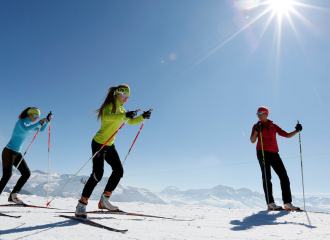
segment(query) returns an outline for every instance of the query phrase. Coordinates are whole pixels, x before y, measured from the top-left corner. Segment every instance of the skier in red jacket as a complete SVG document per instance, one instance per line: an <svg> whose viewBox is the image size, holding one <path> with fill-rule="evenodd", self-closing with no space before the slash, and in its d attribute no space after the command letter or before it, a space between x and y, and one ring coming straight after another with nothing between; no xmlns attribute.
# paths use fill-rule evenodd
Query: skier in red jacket
<svg viewBox="0 0 330 240"><path fill-rule="evenodd" d="M296 130L290 133L288 133L282 129L272 121L268 119L269 109L265 107L259 107L257 114L259 121L253 126L250 139L252 143L255 143L258 137L257 148L257 155L262 173L263 187L265 195L269 210L283 210L282 207L275 204L272 192L271 173L271 166L278 176L280 180L282 193L282 199L284 203L285 210L289 211L294 210L300 210L300 208L296 207L291 204L292 200L289 177L288 176L286 170L278 152L279 152L276 137L276 133L283 137L290 138L296 135L300 131L302 131L302 126L298 123L295 128ZM265 161L265 165L264 167L263 159L261 142L260 135L260 131L262 134L263 147L264 153ZM266 169L267 184L266 185L264 169Z"/></svg>

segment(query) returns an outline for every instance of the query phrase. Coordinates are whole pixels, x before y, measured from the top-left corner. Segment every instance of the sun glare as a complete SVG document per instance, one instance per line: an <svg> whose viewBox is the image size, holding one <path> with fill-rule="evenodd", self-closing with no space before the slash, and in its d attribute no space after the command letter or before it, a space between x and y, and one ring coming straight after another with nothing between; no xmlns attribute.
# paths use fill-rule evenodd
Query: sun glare
<svg viewBox="0 0 330 240"><path fill-rule="evenodd" d="M275 11L278 12L284 12L290 9L292 5L293 1L291 0L270 0L270 4Z"/></svg>

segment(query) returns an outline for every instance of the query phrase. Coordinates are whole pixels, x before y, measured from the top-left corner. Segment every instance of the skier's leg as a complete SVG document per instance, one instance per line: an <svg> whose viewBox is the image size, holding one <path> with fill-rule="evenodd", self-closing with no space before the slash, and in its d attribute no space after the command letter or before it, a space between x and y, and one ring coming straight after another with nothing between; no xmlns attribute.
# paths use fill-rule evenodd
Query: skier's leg
<svg viewBox="0 0 330 240"><path fill-rule="evenodd" d="M278 176L280 180L281 187L282 193L282 197L283 203L290 203L293 201L292 200L289 177L288 178L287 172L283 163L278 153L272 153L272 166L274 170Z"/></svg>
<svg viewBox="0 0 330 240"><path fill-rule="evenodd" d="M0 181L0 192L1 194L10 179L12 174L12 169L14 162L14 160L16 156L15 152L5 147L2 152L2 165L3 173L2 177Z"/></svg>
<svg viewBox="0 0 330 240"><path fill-rule="evenodd" d="M103 176L104 170L104 161L108 146L105 146L93 159L93 170L87 182L86 183L82 193L82 196L88 199L92 193L98 182L100 182ZM100 149L102 145L97 143L93 139L92 144L92 151L94 155L99 149Z"/></svg>
<svg viewBox="0 0 330 240"><path fill-rule="evenodd" d="M16 167L20 161L21 159L22 159L21 163L20 164L18 167L19 172L20 170L21 176L18 180L18 181L12 191L12 193L19 193L22 188L29 178L31 174L29 169L24 159L23 160L22 157L23 156L19 153L14 162L14 166Z"/></svg>
<svg viewBox="0 0 330 240"><path fill-rule="evenodd" d="M107 162L112 168L112 173L105 188L105 191L112 192L117 186L118 185L120 180L123 176L124 172L123 167L121 162L117 151L114 144L111 146L110 146L105 159Z"/></svg>
<svg viewBox="0 0 330 240"><path fill-rule="evenodd" d="M110 146L106 155L106 159L107 163L111 165L113 171L111 175L105 188L105 190L101 197L99 204L99 209L106 209L110 211L118 211L119 209L118 207L111 204L109 200L113 190L116 188L120 180L123 175L123 168L118 154L116 150L114 145Z"/></svg>
<svg viewBox="0 0 330 240"><path fill-rule="evenodd" d="M269 203L273 203L274 201L274 200L272 192L271 173L270 162L269 155L267 151L264 152L265 156L265 166L264 168L262 152L261 150L257 150L257 156L262 174L263 186L264 191L265 195L266 202L268 205L267 200L267 193L266 182L267 181L268 193L269 199ZM266 173L267 179L266 181L265 177L264 169L266 168Z"/></svg>

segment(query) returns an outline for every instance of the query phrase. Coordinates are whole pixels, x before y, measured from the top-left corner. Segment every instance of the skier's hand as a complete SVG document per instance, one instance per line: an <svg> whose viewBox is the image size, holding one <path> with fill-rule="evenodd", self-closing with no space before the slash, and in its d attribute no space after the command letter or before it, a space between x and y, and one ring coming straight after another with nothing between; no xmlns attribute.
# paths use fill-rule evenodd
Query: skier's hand
<svg viewBox="0 0 330 240"><path fill-rule="evenodd" d="M44 118L39 121L39 122L42 127L46 122L48 122L47 118Z"/></svg>
<svg viewBox="0 0 330 240"><path fill-rule="evenodd" d="M263 130L263 125L261 123L258 125L257 126L255 129L255 131L260 132Z"/></svg>
<svg viewBox="0 0 330 240"><path fill-rule="evenodd" d="M126 118L128 118L132 119L137 116L137 114L138 110L134 111L130 111L126 112Z"/></svg>
<svg viewBox="0 0 330 240"><path fill-rule="evenodd" d="M151 110L145 111L144 111L142 115L144 119L150 119L152 108Z"/></svg>
<svg viewBox="0 0 330 240"><path fill-rule="evenodd" d="M299 120L295 128L297 132L303 131L302 130L302 126L299 122Z"/></svg>
<svg viewBox="0 0 330 240"><path fill-rule="evenodd" d="M47 115L47 117L46 118L49 123L52 119L53 117L53 116L51 112Z"/></svg>

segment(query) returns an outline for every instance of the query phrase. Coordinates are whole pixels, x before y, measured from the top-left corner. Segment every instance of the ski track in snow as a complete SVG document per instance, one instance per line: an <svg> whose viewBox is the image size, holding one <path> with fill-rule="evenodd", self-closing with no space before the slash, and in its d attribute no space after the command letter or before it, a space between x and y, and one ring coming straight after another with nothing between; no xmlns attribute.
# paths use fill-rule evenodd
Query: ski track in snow
<svg viewBox="0 0 330 240"><path fill-rule="evenodd" d="M118 229L128 229L128 233L117 233L87 225L74 220L58 217L60 210L53 210L49 209L0 207L0 212L12 215L22 215L19 219L4 217L0 217L0 240L19 239L103 239L163 239L169 239L173 240L180 239L198 240L203 239L308 239L330 239L330 214L306 213L293 212L289 214L285 211L273 212L246 209L228 209L204 206L151 204L139 202L115 202L123 211L182 219L195 219L191 221L177 221L143 217L115 215L102 215L90 214L89 219L101 224ZM77 199L71 198L57 198L52 202L50 207L59 208L65 211L74 211L77 203ZM46 206L46 198L33 195L19 195L29 205ZM88 211L97 210L98 201L91 200L87 207ZM1 204L7 204L8 193L3 193L0 199ZM74 214L64 214L69 216Z"/></svg>

